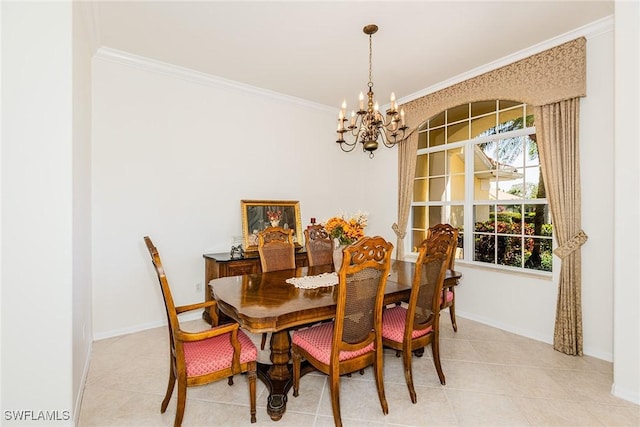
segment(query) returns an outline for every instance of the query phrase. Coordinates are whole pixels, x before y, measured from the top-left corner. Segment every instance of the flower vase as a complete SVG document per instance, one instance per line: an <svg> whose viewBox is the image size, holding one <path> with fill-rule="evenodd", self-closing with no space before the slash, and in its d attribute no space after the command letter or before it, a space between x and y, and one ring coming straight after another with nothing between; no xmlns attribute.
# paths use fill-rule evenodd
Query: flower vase
<svg viewBox="0 0 640 427"><path fill-rule="evenodd" d="M334 246L333 257L334 271L337 273L340 269L342 264L343 258L343 249L348 245L340 244L340 243L338 239L334 239Z"/></svg>

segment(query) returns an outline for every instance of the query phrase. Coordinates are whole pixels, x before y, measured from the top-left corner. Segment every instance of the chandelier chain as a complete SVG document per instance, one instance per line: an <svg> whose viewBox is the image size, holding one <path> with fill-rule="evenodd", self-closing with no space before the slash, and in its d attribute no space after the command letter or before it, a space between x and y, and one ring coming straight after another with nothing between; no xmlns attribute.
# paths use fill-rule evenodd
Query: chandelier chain
<svg viewBox="0 0 640 427"><path fill-rule="evenodd" d="M369 35L369 79L368 86L371 87L373 86L372 71L372 35Z"/></svg>

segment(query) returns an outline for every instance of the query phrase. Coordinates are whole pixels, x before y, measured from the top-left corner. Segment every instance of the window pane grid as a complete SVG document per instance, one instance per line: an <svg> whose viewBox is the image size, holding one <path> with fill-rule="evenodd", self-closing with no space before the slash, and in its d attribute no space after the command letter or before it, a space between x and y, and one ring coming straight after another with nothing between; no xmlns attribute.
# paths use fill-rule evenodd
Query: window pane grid
<svg viewBox="0 0 640 427"><path fill-rule="evenodd" d="M412 245L414 249L425 237L427 228L442 222L449 223L460 229L457 253L461 256L465 237L473 244L467 253L473 261L507 267L551 271L553 230L541 175L535 137L531 137L535 132L531 107L520 102L491 100L475 102L451 108L429 119L420 132L412 209ZM473 228L473 233L463 233L466 215L468 219L467 227Z"/></svg>
<svg viewBox="0 0 640 427"><path fill-rule="evenodd" d="M448 223L460 230L458 245L459 250L456 251L456 258L463 258L463 241L464 235L462 232L464 225L464 205L452 203L431 203L427 202L412 206L412 221L411 225L412 241L412 250L417 252L417 247L426 237L426 233L427 229L441 223Z"/></svg>

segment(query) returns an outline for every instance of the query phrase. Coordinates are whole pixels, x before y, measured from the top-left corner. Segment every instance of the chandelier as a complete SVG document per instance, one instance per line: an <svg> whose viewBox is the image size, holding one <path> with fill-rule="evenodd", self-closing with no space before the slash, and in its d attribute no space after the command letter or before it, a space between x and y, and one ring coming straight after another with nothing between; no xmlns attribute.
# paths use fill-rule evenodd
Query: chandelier
<svg viewBox="0 0 640 427"><path fill-rule="evenodd" d="M359 111L351 111L350 119L346 119L346 99L342 104L339 114L337 131L338 137L337 142L342 150L351 153L358 143L362 144L363 152L369 152L369 157L372 158L380 143L389 148L405 140L409 135L405 133L408 128L405 122L404 110L398 111L395 94L391 92L390 101L390 106L386 113L386 118L379 110L379 106L374 97L372 77L372 35L376 33L378 29L377 25L371 24L363 27L363 32L369 36L369 77L367 99L366 106L363 92L359 96ZM345 140L345 133L353 141L349 142Z"/></svg>

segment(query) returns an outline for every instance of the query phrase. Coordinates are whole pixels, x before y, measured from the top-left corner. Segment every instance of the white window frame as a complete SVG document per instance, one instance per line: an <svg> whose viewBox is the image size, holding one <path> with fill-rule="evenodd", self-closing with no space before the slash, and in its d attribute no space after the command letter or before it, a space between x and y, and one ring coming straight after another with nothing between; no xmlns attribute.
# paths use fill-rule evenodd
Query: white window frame
<svg viewBox="0 0 640 427"><path fill-rule="evenodd" d="M444 151L462 147L464 151L465 171L465 195L463 201L431 201L427 200L416 202L412 199L408 225L412 237L406 241L406 253L416 258L418 253L413 251L413 208L417 206L424 206L428 214L429 206L442 206L444 210L451 206L463 206L464 214L464 230L463 237L464 259L456 259L456 263L466 264L476 267L551 277L554 271L548 271L503 265L496 262L490 263L474 260L475 251L474 236L475 231L474 212L475 205L525 205L544 204L548 206L548 199L492 200L475 200L474 189L474 147L480 143L496 140L535 134L537 129L533 126L507 132L478 137L452 143L447 143L433 147L429 147L418 149L416 156ZM553 246L554 240L553 234L550 239ZM525 235L521 233L520 235L508 235L512 237ZM452 124L445 121L445 127Z"/></svg>

